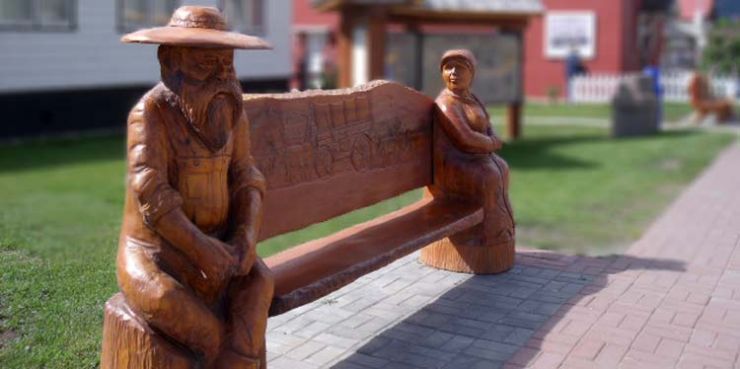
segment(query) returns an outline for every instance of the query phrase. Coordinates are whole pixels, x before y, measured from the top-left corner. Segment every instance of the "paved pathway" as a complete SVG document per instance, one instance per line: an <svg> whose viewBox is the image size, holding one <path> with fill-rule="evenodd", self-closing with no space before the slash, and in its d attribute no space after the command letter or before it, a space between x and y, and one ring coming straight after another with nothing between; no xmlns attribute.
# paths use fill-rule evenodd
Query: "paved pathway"
<svg viewBox="0 0 740 369"><path fill-rule="evenodd" d="M369 275L323 299L269 321L268 352L270 369L334 368L343 369L392 368L457 368L468 369L517 368L740 368L740 145L733 145L714 162L624 255L601 257L574 256L535 250L520 250L516 265L509 273L493 276L472 276L435 270L417 263L415 254Z"/></svg>

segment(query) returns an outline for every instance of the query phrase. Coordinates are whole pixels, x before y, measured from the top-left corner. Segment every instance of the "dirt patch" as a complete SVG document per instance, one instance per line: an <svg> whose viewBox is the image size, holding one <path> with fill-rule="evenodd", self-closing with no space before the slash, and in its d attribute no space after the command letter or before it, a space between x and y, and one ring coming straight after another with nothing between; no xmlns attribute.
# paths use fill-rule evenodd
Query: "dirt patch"
<svg viewBox="0 0 740 369"><path fill-rule="evenodd" d="M684 165L683 161L679 159L671 158L673 159L668 159L660 161L658 164L658 169L662 171L669 172L675 172L680 170L683 169Z"/></svg>
<svg viewBox="0 0 740 369"><path fill-rule="evenodd" d="M9 343L14 340L18 337L18 334L11 330L6 330L1 332L0 333L0 350L1 350Z"/></svg>
<svg viewBox="0 0 740 369"><path fill-rule="evenodd" d="M18 335L15 331L5 328L7 316L3 314L4 306L2 303L3 299L0 295L0 350L4 349L10 342L16 339Z"/></svg>

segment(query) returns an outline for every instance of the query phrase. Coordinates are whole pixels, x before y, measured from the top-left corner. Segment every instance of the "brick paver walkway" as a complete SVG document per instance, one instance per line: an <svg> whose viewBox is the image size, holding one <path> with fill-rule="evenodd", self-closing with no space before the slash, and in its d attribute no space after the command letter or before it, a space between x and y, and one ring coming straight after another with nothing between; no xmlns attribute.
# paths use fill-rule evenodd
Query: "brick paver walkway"
<svg viewBox="0 0 740 369"><path fill-rule="evenodd" d="M595 368L739 368L740 338L740 145L733 145L714 162L624 255L601 257L574 256L535 250L520 250L516 265L509 273L493 276L472 276L435 270L417 263L415 254L365 277L326 298L269 321L268 348L270 369L334 368L353 369L382 368Z"/></svg>

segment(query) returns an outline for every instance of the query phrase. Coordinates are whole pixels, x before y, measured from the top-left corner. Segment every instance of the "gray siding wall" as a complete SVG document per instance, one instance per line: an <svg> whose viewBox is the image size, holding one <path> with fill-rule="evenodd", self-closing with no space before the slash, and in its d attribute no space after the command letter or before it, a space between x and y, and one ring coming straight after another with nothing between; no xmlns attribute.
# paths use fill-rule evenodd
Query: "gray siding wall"
<svg viewBox="0 0 740 369"><path fill-rule="evenodd" d="M78 0L77 27L73 31L61 32L0 31L0 93L35 91L48 91L153 84L160 79L155 45L122 45L119 40L122 35L117 28L116 0ZM274 46L273 50L236 51L235 66L239 77L244 80L255 79L288 78L292 72L291 65L291 40L292 0L266 0L266 31L263 37Z"/></svg>

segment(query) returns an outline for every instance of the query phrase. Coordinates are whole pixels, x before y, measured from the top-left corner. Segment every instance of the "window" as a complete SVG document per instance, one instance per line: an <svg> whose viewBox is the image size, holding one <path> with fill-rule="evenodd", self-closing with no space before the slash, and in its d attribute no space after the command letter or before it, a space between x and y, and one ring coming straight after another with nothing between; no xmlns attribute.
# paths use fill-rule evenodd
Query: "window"
<svg viewBox="0 0 740 369"><path fill-rule="evenodd" d="M163 26L168 23L174 10L179 6L180 0L118 0L118 27L120 32L129 32L144 28L148 28L156 26Z"/></svg>
<svg viewBox="0 0 740 369"><path fill-rule="evenodd" d="M13 30L68 31L74 29L76 25L76 0L0 0L0 29L5 30Z"/></svg>
<svg viewBox="0 0 740 369"><path fill-rule="evenodd" d="M224 12L227 18L228 23L233 30L238 32L255 35L264 33L264 0L226 0L224 3Z"/></svg>

